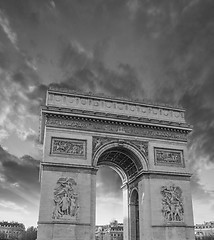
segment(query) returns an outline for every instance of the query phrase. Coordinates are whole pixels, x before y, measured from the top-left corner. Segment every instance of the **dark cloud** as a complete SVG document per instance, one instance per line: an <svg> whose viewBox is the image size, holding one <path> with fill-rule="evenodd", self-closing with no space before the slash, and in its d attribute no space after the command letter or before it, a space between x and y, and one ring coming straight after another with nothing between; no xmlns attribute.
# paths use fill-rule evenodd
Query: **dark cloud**
<svg viewBox="0 0 214 240"><path fill-rule="evenodd" d="M105 45L97 43L95 47L93 52L88 52L78 45L74 43L66 45L62 52L59 64L62 72L64 73L64 78L58 86L66 87L75 90L79 90L87 92L90 91L95 93L99 92L105 94L120 97L136 97L143 93L143 89L139 88L139 80L135 71L133 67L128 64L121 63L117 66L117 70L111 70L106 67L105 66L101 55L104 55L104 51Z"/></svg>
<svg viewBox="0 0 214 240"><path fill-rule="evenodd" d="M18 2L15 0L11 0L8 4L7 1L3 0L0 4L0 9L1 9L11 16L13 16L17 22L15 23L17 28L21 22L26 24L30 27L38 27L42 22L44 15L43 16L44 11L47 11L50 5L50 0L39 0L36 2L32 0L27 1L23 0L21 0Z"/></svg>
<svg viewBox="0 0 214 240"><path fill-rule="evenodd" d="M0 161L1 167L0 172L1 176L0 183L0 190L3 195L1 193L1 200L13 200L16 204L17 200L19 203L21 200L29 204L29 200L27 196L36 197L34 204L37 204L39 191L40 187L39 182L39 166L40 162L29 156L24 156L21 158L17 158L16 156L12 155L5 150L0 146Z"/></svg>
<svg viewBox="0 0 214 240"><path fill-rule="evenodd" d="M39 75L31 65L28 58L26 54L12 45L10 41L5 38L4 34L0 35L4 37L0 39L0 43L2 40L2 48L0 48L0 75L1 79L0 86L0 108L4 111L1 111L0 115L0 119L5 119L1 121L1 126L9 132L21 130L30 133L30 126L26 122L30 119L34 122L36 117L39 118L39 113L40 105L44 103L45 95L47 87L46 85L42 83L41 77Z"/></svg>
<svg viewBox="0 0 214 240"><path fill-rule="evenodd" d="M2 175L8 183L16 183L20 185L28 185L34 189L32 190L37 190L38 192L39 187L38 176L39 170L39 166L40 162L31 157L26 155L19 159L13 155L10 154L1 147L0 148L0 153L1 171Z"/></svg>

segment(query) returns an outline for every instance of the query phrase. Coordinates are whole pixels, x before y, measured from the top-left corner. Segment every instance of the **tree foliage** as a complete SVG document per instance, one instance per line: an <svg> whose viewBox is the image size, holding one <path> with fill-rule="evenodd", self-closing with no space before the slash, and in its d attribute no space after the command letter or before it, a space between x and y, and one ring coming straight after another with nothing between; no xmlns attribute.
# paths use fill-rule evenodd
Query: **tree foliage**
<svg viewBox="0 0 214 240"><path fill-rule="evenodd" d="M37 228L36 228L32 226L28 228L23 235L23 237L19 240L36 240L37 236Z"/></svg>

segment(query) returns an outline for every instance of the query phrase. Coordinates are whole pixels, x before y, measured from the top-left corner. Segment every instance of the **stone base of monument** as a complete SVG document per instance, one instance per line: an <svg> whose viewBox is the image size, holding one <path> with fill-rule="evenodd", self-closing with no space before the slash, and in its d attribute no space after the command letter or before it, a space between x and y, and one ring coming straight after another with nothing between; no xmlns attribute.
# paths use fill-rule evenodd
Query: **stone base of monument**
<svg viewBox="0 0 214 240"><path fill-rule="evenodd" d="M40 225L39 224L39 229L37 239L42 240L63 240L80 239L87 240L92 239L91 236L91 230L89 226L84 226L84 231L82 231L83 226L74 225L66 224L44 224Z"/></svg>
<svg viewBox="0 0 214 240"><path fill-rule="evenodd" d="M158 227L154 227L152 232L152 236L153 235L151 239L160 240L164 239L177 240L183 240L185 239L194 240L194 234L192 234L192 231L188 231L188 227L184 226L179 226L175 225L174 227L172 226L165 227L165 226Z"/></svg>

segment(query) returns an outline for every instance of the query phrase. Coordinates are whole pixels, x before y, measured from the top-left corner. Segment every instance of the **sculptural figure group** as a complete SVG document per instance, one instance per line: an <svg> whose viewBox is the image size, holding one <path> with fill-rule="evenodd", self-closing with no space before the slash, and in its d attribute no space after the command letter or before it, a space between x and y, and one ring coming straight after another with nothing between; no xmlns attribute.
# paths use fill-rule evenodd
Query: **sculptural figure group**
<svg viewBox="0 0 214 240"><path fill-rule="evenodd" d="M162 210L164 217L166 221L183 221L183 216L184 212L182 194L182 189L181 191L180 187L176 187L173 185L169 187L163 186L161 190L161 193L163 197L162 202Z"/></svg>
<svg viewBox="0 0 214 240"><path fill-rule="evenodd" d="M77 194L75 190L76 182L71 178L65 178L61 177L57 182L57 184L54 190L54 202L53 219L72 219L76 217L79 207L77 204Z"/></svg>

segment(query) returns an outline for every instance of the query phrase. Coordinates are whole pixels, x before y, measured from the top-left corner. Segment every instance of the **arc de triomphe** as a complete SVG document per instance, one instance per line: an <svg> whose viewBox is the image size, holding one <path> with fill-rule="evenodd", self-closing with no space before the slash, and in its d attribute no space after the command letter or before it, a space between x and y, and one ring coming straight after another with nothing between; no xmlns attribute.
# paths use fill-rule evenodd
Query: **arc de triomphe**
<svg viewBox="0 0 214 240"><path fill-rule="evenodd" d="M40 208L38 226L38 240L95 240L96 173L99 167L104 165L113 168L120 176L122 180L124 228L124 240L177 240L194 239L192 204L190 185L190 174L187 165L187 137L191 129L184 119L184 110L167 106L143 103L121 99L115 99L99 96L75 93L68 90L62 90L50 88L47 93L46 106L42 107L41 128L41 140L44 146L43 159L40 172L41 190Z"/></svg>

